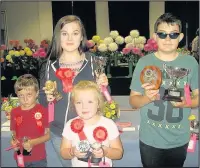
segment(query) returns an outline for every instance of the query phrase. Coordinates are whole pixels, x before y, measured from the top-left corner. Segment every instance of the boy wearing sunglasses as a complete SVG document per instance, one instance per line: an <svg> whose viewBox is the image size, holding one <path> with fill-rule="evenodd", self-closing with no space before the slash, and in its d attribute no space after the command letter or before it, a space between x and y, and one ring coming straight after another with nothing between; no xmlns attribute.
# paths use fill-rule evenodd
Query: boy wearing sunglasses
<svg viewBox="0 0 200 168"><path fill-rule="evenodd" d="M130 98L130 105L134 108L140 108L141 117L139 138L140 142L140 151L142 164L144 168L153 167L182 167L186 158L188 145L190 138L190 123L188 119L191 109L198 106L199 89L198 88L198 64L194 57L182 54L177 52L178 43L183 39L184 35L181 32L182 26L181 21L171 14L169 13L165 13L158 18L154 26L154 32L153 37L157 43L158 47L158 51L142 57L138 62L133 74L132 80L130 88L131 89ZM172 85L172 81L163 68L165 63L168 66L183 68L186 68L190 70L188 75L177 81L177 86L181 91L181 102L176 102L166 101L162 99L166 90ZM148 83L141 84L140 79L140 74L144 67L149 65L153 65L159 67L162 73L162 82L159 89L154 89L155 85ZM185 100L184 88L185 84L189 84L193 94L192 102L189 106Z"/></svg>

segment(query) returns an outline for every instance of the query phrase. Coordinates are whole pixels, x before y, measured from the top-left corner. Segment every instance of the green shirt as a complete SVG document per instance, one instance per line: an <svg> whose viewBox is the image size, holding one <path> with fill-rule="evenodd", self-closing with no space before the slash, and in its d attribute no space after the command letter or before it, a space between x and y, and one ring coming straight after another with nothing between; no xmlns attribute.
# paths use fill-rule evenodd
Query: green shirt
<svg viewBox="0 0 200 168"><path fill-rule="evenodd" d="M141 58L138 62L134 71L131 83L130 89L137 92L144 93L144 89L140 87L142 84L140 80L140 74L144 67L148 65L154 65L159 67L162 72L162 83L159 92L161 99L148 104L144 106L140 109L140 114L141 120L140 124L139 137L142 142L146 144L154 147L163 149L179 147L189 142L190 136L190 123L188 119L192 108L174 108L171 103L167 101L163 101L162 98L164 94L165 89L168 89L172 81L167 74L163 69L163 64L171 66L190 69L190 74L177 81L177 86L181 91L182 96L184 97L184 84L189 83L191 90L198 89L198 64L196 60L191 56L187 56L179 55L175 60L171 61L163 61L159 59L153 54L149 54Z"/></svg>

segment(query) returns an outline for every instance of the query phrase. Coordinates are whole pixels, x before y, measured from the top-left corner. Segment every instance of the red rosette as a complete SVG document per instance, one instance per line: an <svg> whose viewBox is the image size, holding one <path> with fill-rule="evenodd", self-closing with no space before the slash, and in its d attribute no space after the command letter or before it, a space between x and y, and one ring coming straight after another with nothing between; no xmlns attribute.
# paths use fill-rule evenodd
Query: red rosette
<svg viewBox="0 0 200 168"><path fill-rule="evenodd" d="M67 93L67 92L71 92L73 87L72 82L73 79L75 75L75 73L72 69L68 68L59 68L56 72L56 76L60 79L62 80L63 87L63 91Z"/></svg>
<svg viewBox="0 0 200 168"><path fill-rule="evenodd" d="M63 71L64 73L64 68L60 68L56 70L56 75L60 80L61 78L61 80L65 78L64 74Z"/></svg>
<svg viewBox="0 0 200 168"><path fill-rule="evenodd" d="M101 126L100 126L96 128L95 128L93 132L93 136L96 141L101 143L101 142L105 141L108 135L106 128L105 128Z"/></svg>
<svg viewBox="0 0 200 168"><path fill-rule="evenodd" d="M84 127L84 122L80 119L74 119L71 123L70 127L71 125L71 130L74 132L79 134L80 133L81 133Z"/></svg>

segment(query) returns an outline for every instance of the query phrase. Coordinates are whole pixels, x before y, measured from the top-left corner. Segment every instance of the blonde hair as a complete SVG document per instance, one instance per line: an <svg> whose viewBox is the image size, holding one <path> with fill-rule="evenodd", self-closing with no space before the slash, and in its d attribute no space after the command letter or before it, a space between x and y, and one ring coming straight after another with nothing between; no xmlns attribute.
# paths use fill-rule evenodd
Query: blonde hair
<svg viewBox="0 0 200 168"><path fill-rule="evenodd" d="M27 88L30 87L34 87L36 92L40 91L39 90L39 85L37 80L33 75L29 74L25 74L25 75L20 76L15 83L14 88L16 94L17 92Z"/></svg>
<svg viewBox="0 0 200 168"><path fill-rule="evenodd" d="M102 115L103 114L104 102L104 98L99 87L96 83L92 81L83 80L79 82L73 87L72 93L71 96L73 104L75 100L77 95L77 92L85 90L92 90L95 95L96 95L98 102L99 107L98 112L99 115Z"/></svg>

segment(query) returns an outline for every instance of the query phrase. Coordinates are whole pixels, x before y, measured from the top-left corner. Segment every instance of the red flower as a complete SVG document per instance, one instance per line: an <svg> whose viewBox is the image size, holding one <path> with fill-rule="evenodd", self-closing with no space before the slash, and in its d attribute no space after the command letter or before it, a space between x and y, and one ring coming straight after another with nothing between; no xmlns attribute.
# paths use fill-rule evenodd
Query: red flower
<svg viewBox="0 0 200 168"><path fill-rule="evenodd" d="M79 133L83 130L84 126L84 122L80 119L75 119L71 122L71 126L70 124L71 128L71 130L76 133Z"/></svg>
<svg viewBox="0 0 200 168"><path fill-rule="evenodd" d="M6 45L1 45L0 48L0 50L6 50Z"/></svg>
<svg viewBox="0 0 200 168"><path fill-rule="evenodd" d="M107 131L104 127L100 126L96 128L95 128L93 132L93 136L96 141L101 142L105 141L108 135Z"/></svg>

